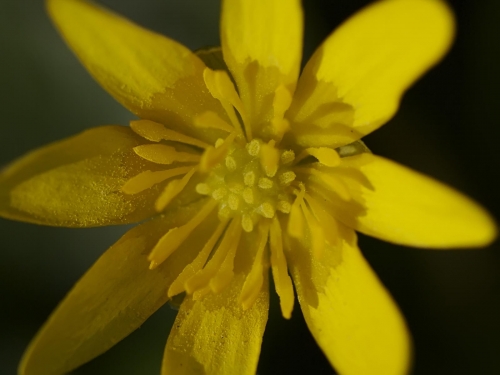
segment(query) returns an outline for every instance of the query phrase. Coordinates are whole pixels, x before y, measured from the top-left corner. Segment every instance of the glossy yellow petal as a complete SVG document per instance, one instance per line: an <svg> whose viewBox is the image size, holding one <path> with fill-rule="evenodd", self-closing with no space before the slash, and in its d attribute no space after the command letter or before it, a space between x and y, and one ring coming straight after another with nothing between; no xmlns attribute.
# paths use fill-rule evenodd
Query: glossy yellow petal
<svg viewBox="0 0 500 375"><path fill-rule="evenodd" d="M99 259L74 287L50 317L29 347L22 360L19 371L20 375L45 375L66 373L104 352L137 328L154 312L167 301L167 293L169 286L186 264L191 261L210 235L213 226L209 225L186 241L168 261L153 270L149 270L148 254L162 235L171 228L185 223L199 209L200 204L186 207L150 221L129 231Z"/></svg>
<svg viewBox="0 0 500 375"><path fill-rule="evenodd" d="M317 342L339 374L348 375L370 374L375 375L403 375L407 373L410 359L410 340L403 318L389 295L362 256L356 244L356 237L353 231L342 226L341 230L342 240L338 248L327 247L320 259L316 258L310 249L306 248L294 239L291 243L291 249L287 255L288 262L303 314L310 330Z"/></svg>
<svg viewBox="0 0 500 375"><path fill-rule="evenodd" d="M454 34L454 20L450 10L444 2L437 0L386 0L376 2L355 15L338 28L319 48L308 63L300 79L291 109L288 114L298 142L308 146L330 146L337 147L351 142L374 130L393 116L397 109L402 95L409 86L442 57L449 47Z"/></svg>
<svg viewBox="0 0 500 375"><path fill-rule="evenodd" d="M211 144L221 135L210 135L200 131L192 125L192 119L203 112L210 111L223 113L219 103L208 93L203 80L204 63L184 46L163 36L147 30L92 3L82 0L48 0L47 4L49 13L63 37L92 76L116 99L139 117L163 123L184 133L209 138Z"/></svg>
<svg viewBox="0 0 500 375"><path fill-rule="evenodd" d="M282 85L290 92L294 91L300 67L302 48L303 18L300 0L238 0L234 1L223 1L221 21L221 40L224 59L236 82L252 127L263 126L264 122L269 125L273 118L273 102L276 90Z"/></svg>
<svg viewBox="0 0 500 375"><path fill-rule="evenodd" d="M267 278L257 300L248 310L244 310L238 302L239 296L244 280L244 274L240 274L234 277L228 287L218 294L209 294L194 302L192 297L186 297L180 309L168 339L163 360L162 374L188 375L197 374L214 375L255 374L261 346L262 338L267 320L269 300L269 289Z"/></svg>
<svg viewBox="0 0 500 375"><path fill-rule="evenodd" d="M342 166L360 171L370 184L364 184L353 179L345 178L355 202L350 203L338 202L339 206L336 208L337 218L361 232L391 242L407 245L428 248L450 248L484 246L488 244L496 237L497 229L493 220L483 208L467 197L455 190L426 176L384 158L370 154L363 154L342 159ZM360 205L355 207L356 202Z"/></svg>
<svg viewBox="0 0 500 375"><path fill-rule="evenodd" d="M49 225L79 227L129 223L142 220L154 214L155 189L150 189L136 195L126 195L120 191L125 182L144 169L144 164L132 149L144 141L127 127L115 126L104 126L91 129L73 137L52 144L31 152L17 160L0 173L0 216L11 219Z"/></svg>

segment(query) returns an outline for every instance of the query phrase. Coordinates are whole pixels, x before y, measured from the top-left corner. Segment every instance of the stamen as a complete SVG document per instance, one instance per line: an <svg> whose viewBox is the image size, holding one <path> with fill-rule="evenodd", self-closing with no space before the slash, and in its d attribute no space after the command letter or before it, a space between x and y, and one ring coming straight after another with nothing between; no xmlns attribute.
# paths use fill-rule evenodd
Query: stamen
<svg viewBox="0 0 500 375"><path fill-rule="evenodd" d="M242 184L238 183L233 183L228 185L230 191L236 194L240 194L243 192L244 188L244 187Z"/></svg>
<svg viewBox="0 0 500 375"><path fill-rule="evenodd" d="M277 210L278 210L286 214L290 213L292 205L289 202L281 200L282 201L278 201L277 206Z"/></svg>
<svg viewBox="0 0 500 375"><path fill-rule="evenodd" d="M210 145L195 138L193 138L167 128L163 125L149 120L140 120L135 120L130 122L130 126L134 132L146 139L154 142L158 142L162 140L171 141L187 144L202 148L206 148Z"/></svg>
<svg viewBox="0 0 500 375"><path fill-rule="evenodd" d="M261 164L265 172L268 177L274 177L277 171L279 163L280 157L278 150L274 146L276 141L272 140L267 144L263 144L261 147L260 158Z"/></svg>
<svg viewBox="0 0 500 375"><path fill-rule="evenodd" d="M242 218L242 222L241 222L243 230L245 230L245 232L249 233L253 231L254 225L252 220L250 216L248 215L243 215Z"/></svg>
<svg viewBox="0 0 500 375"><path fill-rule="evenodd" d="M260 178L258 182L258 186L262 189L269 189L273 187L273 181L268 178L262 177L264 178Z"/></svg>
<svg viewBox="0 0 500 375"><path fill-rule="evenodd" d="M290 122L286 119L282 119L275 122L273 122L274 133L275 133L274 139L279 143L281 140L283 136L290 128Z"/></svg>
<svg viewBox="0 0 500 375"><path fill-rule="evenodd" d="M194 125L199 128L208 128L222 130L230 133L235 130L234 127L229 124L221 118L214 112L208 111L202 114L195 117L194 120Z"/></svg>
<svg viewBox="0 0 500 375"><path fill-rule="evenodd" d="M288 224L287 229L288 234L292 237L297 238L302 238L304 235L304 220L302 210L299 208L302 204L305 193L305 189L304 185L300 182L300 191L294 191L297 197L291 207L290 211Z"/></svg>
<svg viewBox="0 0 500 375"><path fill-rule="evenodd" d="M304 202L301 206L306 219L306 221L309 227L312 252L315 258L318 259L322 256L324 250L325 244L325 238L323 230L320 224L316 218L312 215L309 209Z"/></svg>
<svg viewBox="0 0 500 375"><path fill-rule="evenodd" d="M230 194L227 201L228 202L228 206L234 211L238 209L239 205L239 200L238 196L234 194Z"/></svg>
<svg viewBox="0 0 500 375"><path fill-rule="evenodd" d="M286 186L290 185L295 179L296 178L296 174L292 171L288 171L279 175L279 181L281 185Z"/></svg>
<svg viewBox="0 0 500 375"><path fill-rule="evenodd" d="M216 149L220 147L224 144L224 139L220 138L218 138L215 143L215 147Z"/></svg>
<svg viewBox="0 0 500 375"><path fill-rule="evenodd" d="M204 183L198 183L195 189L198 194L205 195L209 195L210 193L210 188L208 184Z"/></svg>
<svg viewBox="0 0 500 375"><path fill-rule="evenodd" d="M192 294L192 299L195 301L199 300L211 292L211 290L210 285L208 285L203 288L198 290Z"/></svg>
<svg viewBox="0 0 500 375"><path fill-rule="evenodd" d="M208 147L202 155L199 164L200 171L204 173L208 172L226 157L229 147L235 139L236 133L231 133L218 148Z"/></svg>
<svg viewBox="0 0 500 375"><path fill-rule="evenodd" d="M254 198L253 189L249 188L245 188L242 194L244 200L247 204L251 204L254 203Z"/></svg>
<svg viewBox="0 0 500 375"><path fill-rule="evenodd" d="M134 147L133 149L136 154L142 158L157 164L170 164L175 161L182 162L198 162L200 159L200 155L183 152L177 152L175 148L173 147L161 144L148 144Z"/></svg>
<svg viewBox="0 0 500 375"><path fill-rule="evenodd" d="M208 286L210 281L216 274L227 257L234 258L241 232L241 225L234 219L229 226L219 246L212 257L202 270L198 271L195 275L185 282L184 286L187 293L191 294Z"/></svg>
<svg viewBox="0 0 500 375"><path fill-rule="evenodd" d="M316 158L322 164L329 167L334 167L339 165L341 161L339 154L333 149L325 147L319 147L315 148L308 148L303 150L295 160L295 164L302 160L310 155Z"/></svg>
<svg viewBox="0 0 500 375"><path fill-rule="evenodd" d="M275 214L275 210L272 204L265 202L259 206L259 208L258 212L263 216L267 218L273 218Z"/></svg>
<svg viewBox="0 0 500 375"><path fill-rule="evenodd" d="M293 150L285 150L281 155L281 163L284 164L288 164L294 161L295 157L295 154Z"/></svg>
<svg viewBox="0 0 500 375"><path fill-rule="evenodd" d="M212 197L216 200L218 201L224 198L227 194L227 189L223 188L219 188L215 190L214 190L212 194Z"/></svg>
<svg viewBox="0 0 500 375"><path fill-rule="evenodd" d="M280 304L283 317L290 319L294 303L294 295L292 283L290 276L288 275L287 262L283 252L282 233L280 223L276 217L271 221L270 232L270 240L271 260L272 272L276 291L280 299Z"/></svg>
<svg viewBox="0 0 500 375"><path fill-rule="evenodd" d="M158 171L149 171L149 170L142 172L128 180L122 187L121 191L125 194L131 195L139 193L169 178L184 174L190 171L193 167L181 167L166 170Z"/></svg>
<svg viewBox="0 0 500 375"><path fill-rule="evenodd" d="M232 212L228 205L224 204L219 207L218 214L219 219L224 220L225 220L229 219L232 213Z"/></svg>
<svg viewBox="0 0 500 375"><path fill-rule="evenodd" d="M196 168L192 168L190 172L185 175L182 179L178 180L174 180L169 183L164 190L157 199L155 203L155 207L158 212L163 211L168 204L183 190L196 170Z"/></svg>
<svg viewBox="0 0 500 375"><path fill-rule="evenodd" d="M337 221L328 213L317 199L313 198L310 194L306 193L305 198L318 222L323 228L323 233L327 242L334 247L338 247L340 244L340 235Z"/></svg>
<svg viewBox="0 0 500 375"><path fill-rule="evenodd" d="M229 234L233 237L230 249L225 258L214 277L210 281L209 285L213 293L218 293L222 291L230 282L234 275L233 269L234 267L234 260L238 247L241 235L242 226L235 224L235 228L233 233ZM234 220L236 224L236 222L238 221Z"/></svg>
<svg viewBox="0 0 500 375"><path fill-rule="evenodd" d="M237 164L235 158L231 156L227 156L225 160L225 164L229 171L235 171L237 168Z"/></svg>
<svg viewBox="0 0 500 375"><path fill-rule="evenodd" d="M254 172L252 171L251 171L244 174L244 184L250 187L254 186L256 177Z"/></svg>
<svg viewBox="0 0 500 375"><path fill-rule="evenodd" d="M216 201L209 199L207 203L202 208L189 222L182 226L170 229L157 243L147 258L150 262L150 270L155 268L164 261L179 247L193 231L194 229L204 221L217 205Z"/></svg>
<svg viewBox="0 0 500 375"><path fill-rule="evenodd" d="M242 102L231 80L226 72L222 70L213 71L207 67L204 71L203 75L206 86L213 97L219 100L227 114L234 127L241 130L241 126L234 110L235 107L242 119L246 134L248 139L252 139L251 128L246 123L246 113Z"/></svg>
<svg viewBox="0 0 500 375"><path fill-rule="evenodd" d="M259 155L260 151L260 143L257 139L253 139L251 142L247 143L246 147L248 154L252 156L256 156Z"/></svg>
<svg viewBox="0 0 500 375"><path fill-rule="evenodd" d="M185 291L185 287L184 286L185 282L195 275L205 264L212 250L219 239L223 231L227 225L227 221L221 221L215 231L207 242L203 248L192 262L188 264L174 281L171 285L168 291L168 296L171 297Z"/></svg>
<svg viewBox="0 0 500 375"><path fill-rule="evenodd" d="M246 278L240 295L239 300L244 310L249 309L253 304L257 298L263 285L264 277L263 273L264 269L264 252L267 242L269 230L269 223L266 221L259 226L259 232L258 247L252 267Z"/></svg>
<svg viewBox="0 0 500 375"><path fill-rule="evenodd" d="M334 175L326 172L321 172L314 168L295 168L294 170L299 173L305 173L310 174L312 179L320 184L327 189L335 193L342 199L345 201L348 201L352 199L351 195L347 187L341 179Z"/></svg>

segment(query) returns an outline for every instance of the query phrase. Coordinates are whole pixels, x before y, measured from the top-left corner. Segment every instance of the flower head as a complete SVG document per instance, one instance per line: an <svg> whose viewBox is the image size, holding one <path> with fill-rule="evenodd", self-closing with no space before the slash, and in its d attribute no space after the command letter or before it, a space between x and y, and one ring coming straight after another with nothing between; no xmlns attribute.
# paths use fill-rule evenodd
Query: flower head
<svg viewBox="0 0 500 375"><path fill-rule="evenodd" d="M269 293L268 276L272 275L284 318L290 318L294 304L294 288L310 331L332 364L343 374L402 374L408 370L410 347L406 326L399 312L357 248L355 230L396 243L427 248L484 246L496 237L496 228L488 214L472 201L452 189L386 159L373 155L359 139L392 118L405 89L442 57L453 37L453 18L448 8L438 0L385 0L368 7L343 24L317 50L299 76L302 44L302 13L299 0L224 0L222 10L221 47L193 52L174 41L143 29L116 15L83 0L47 0L49 12L64 38L97 82L140 119L130 121L130 127L103 126L33 152L14 163L0 175L0 214L4 217L42 224L81 227L142 222L113 245L75 286L31 344L20 367L21 374L64 373L96 357L132 331L171 297L186 294L165 348L163 373L254 374L267 317Z"/></svg>

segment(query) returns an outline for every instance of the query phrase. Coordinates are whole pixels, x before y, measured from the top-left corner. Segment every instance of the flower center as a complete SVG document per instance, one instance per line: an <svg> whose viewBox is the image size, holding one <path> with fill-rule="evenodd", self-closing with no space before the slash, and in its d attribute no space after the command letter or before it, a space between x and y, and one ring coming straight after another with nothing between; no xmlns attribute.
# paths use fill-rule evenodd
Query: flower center
<svg viewBox="0 0 500 375"><path fill-rule="evenodd" d="M195 190L200 194L210 196L218 202L218 215L221 220L236 218L241 221L242 228L247 232L252 231L261 218L273 218L277 210L289 214L293 200L290 184L295 180L296 176L291 169L291 164L295 158L294 152L290 150L281 150L276 148L273 141L265 143L257 138L247 143L235 141L228 146L225 157L212 168L204 182L197 185ZM222 147L222 142L217 142L218 148Z"/></svg>
<svg viewBox="0 0 500 375"><path fill-rule="evenodd" d="M187 239L209 223L217 212L219 219L215 229L197 255L174 280L168 290L169 297L185 292L198 299L209 293L218 293L228 286L236 273L245 273L245 279L238 301L247 310L256 300L263 285L266 270L270 265L284 316L289 318L293 307L294 296L284 251L289 244L281 239L285 235L307 243L315 257L319 258L328 244L337 249L339 238L337 222L323 207L322 201L353 200L342 175L350 172L339 168L342 157L367 151L363 144L351 144L337 150L326 147L312 147L299 150L296 156L293 150L278 148L280 136L265 141L257 137L247 141L248 133L235 121L234 127L211 112L207 112L195 118L195 123L202 127L219 129L227 133L226 138L217 140L213 146L205 142L167 128L161 124L146 120L131 121L131 127L134 132L153 143L136 146L133 150L141 158L156 165L153 169L141 172L124 183L121 190L125 194L137 194L161 183L165 183L154 204L157 212L162 212L176 200L178 205L182 200L179 196L187 188L186 196L192 197L189 187L194 186L197 193L206 197L199 209L185 224L169 229L157 242L148 256L151 270L156 268L175 252ZM252 246L245 248L251 253L245 254L237 252L241 247L241 238L252 241ZM274 124L285 124L275 129L286 130L286 124L277 120Z"/></svg>
<svg viewBox="0 0 500 375"><path fill-rule="evenodd" d="M150 268L154 269L168 258L190 237L210 222L217 212L219 222L208 240L193 260L189 262L169 287L169 297L185 292L198 299L209 293L219 293L230 283L236 272L243 273L245 278L239 298L242 308L247 309L255 302L264 283L266 268L271 266L284 317L289 317L293 308L294 294L283 249L290 245L282 239L284 234L307 243L314 255L319 259L327 243L336 248L339 240L336 220L323 207L321 201L338 199L348 201L352 199L347 184L336 174L342 157L354 154L363 149L353 144L337 150L326 147L311 147L297 150L297 156L292 150L278 148L290 125L284 115L291 102L291 93L282 85L275 90L272 104L272 118L260 126L253 126L258 122L247 112L227 72L223 70L214 71L206 68L203 76L208 90L224 109L225 115L209 110L193 117L193 125L198 128L208 129L227 134L224 139L218 139L213 146L204 141L173 130L150 120L131 121L132 130L152 143L136 146L133 150L141 158L156 165L152 170L146 170L127 180L120 191L125 194L137 194L161 183L165 183L154 204L157 212L161 212L174 202L182 202L182 193L186 189L186 196L192 198L191 187L195 185L196 193L207 197L200 208L185 224L169 229L158 241L149 254ZM252 243L245 254L237 250L251 239Z"/></svg>

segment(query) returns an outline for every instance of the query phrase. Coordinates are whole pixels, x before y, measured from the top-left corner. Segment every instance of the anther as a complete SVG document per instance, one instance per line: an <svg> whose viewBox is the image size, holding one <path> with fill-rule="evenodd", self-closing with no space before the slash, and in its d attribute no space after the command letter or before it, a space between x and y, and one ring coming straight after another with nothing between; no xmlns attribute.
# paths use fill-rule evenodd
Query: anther
<svg viewBox="0 0 500 375"><path fill-rule="evenodd" d="M273 187L273 181L268 178L262 177L264 178L260 178L258 182L258 186L262 189L269 189Z"/></svg>
<svg viewBox="0 0 500 375"><path fill-rule="evenodd" d="M206 195L210 194L210 187L205 183L200 183L196 185L196 189L195 187L197 193L202 195Z"/></svg>
<svg viewBox="0 0 500 375"><path fill-rule="evenodd" d="M227 190L224 188L219 188L212 192L212 197L216 200L220 200L225 197L226 193L227 195Z"/></svg>
<svg viewBox="0 0 500 375"><path fill-rule="evenodd" d="M279 180L280 184L286 186L288 185L295 180L296 176L296 174L292 171L288 171L279 175Z"/></svg>
<svg viewBox="0 0 500 375"><path fill-rule="evenodd" d="M215 148L219 148L224 142L224 139L220 138L218 138L215 143Z"/></svg>
<svg viewBox="0 0 500 375"><path fill-rule="evenodd" d="M254 201L253 189L249 188L245 188L242 194L242 196L244 200L247 204L252 204Z"/></svg>
<svg viewBox="0 0 500 375"><path fill-rule="evenodd" d="M241 194L244 189L244 186L242 184L238 183L234 183L234 184L229 185L229 187L228 187L231 192L237 194Z"/></svg>
<svg viewBox="0 0 500 375"><path fill-rule="evenodd" d="M254 172L252 171L245 173L244 177L244 181L245 185L249 186L253 186L255 183L255 179L256 177Z"/></svg>
<svg viewBox="0 0 500 375"><path fill-rule="evenodd" d="M234 194L230 194L227 201L229 206L232 210L237 210L239 206L239 200L238 196Z"/></svg>
<svg viewBox="0 0 500 375"><path fill-rule="evenodd" d="M293 150L285 150L281 155L281 163L283 164L287 164L292 162L295 158L295 154Z"/></svg>
<svg viewBox="0 0 500 375"><path fill-rule="evenodd" d="M251 141L246 145L247 151L251 156L255 156L259 155L260 149L260 144L258 140L254 139Z"/></svg>
<svg viewBox="0 0 500 375"><path fill-rule="evenodd" d="M271 203L266 202L262 204L261 204L259 208L260 214L265 217L268 218L273 218L275 214L275 212L274 208Z"/></svg>
<svg viewBox="0 0 500 375"><path fill-rule="evenodd" d="M229 218L231 214L231 209L225 204L219 207L218 214L219 219L223 220Z"/></svg>
<svg viewBox="0 0 500 375"><path fill-rule="evenodd" d="M253 222L249 215L244 215L243 214L241 223L244 231L249 233L252 232L253 228L254 227Z"/></svg>
<svg viewBox="0 0 500 375"><path fill-rule="evenodd" d="M282 200L277 202L277 210L282 212L286 214L290 213L291 208L291 204L289 202Z"/></svg>
<svg viewBox="0 0 500 375"><path fill-rule="evenodd" d="M229 171L232 171L236 170L237 166L236 160L231 156L227 156L225 159L225 164Z"/></svg>

